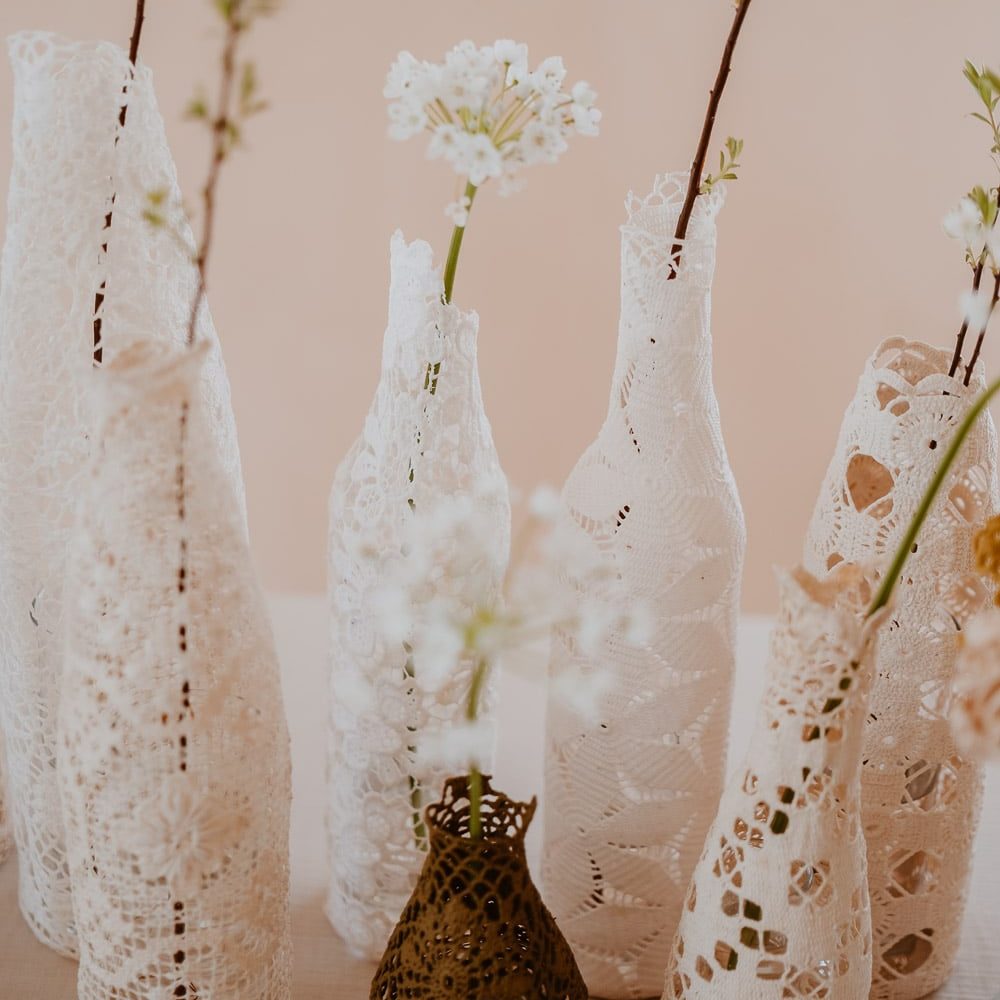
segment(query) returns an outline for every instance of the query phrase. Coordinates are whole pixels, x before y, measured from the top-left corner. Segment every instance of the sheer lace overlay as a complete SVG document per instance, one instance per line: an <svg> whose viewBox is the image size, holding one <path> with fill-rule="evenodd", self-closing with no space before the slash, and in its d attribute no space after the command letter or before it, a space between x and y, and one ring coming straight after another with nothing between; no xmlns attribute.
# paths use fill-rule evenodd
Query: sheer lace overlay
<svg viewBox="0 0 1000 1000"><path fill-rule="evenodd" d="M544 870L546 897L575 953L593 997L636 998L659 994L684 895L722 788L745 531L735 483L726 456L711 375L710 294L715 262L716 218L723 192L699 199L677 280L667 281L673 236L687 175L660 178L647 199L630 198L622 245L622 298L618 352L608 416L596 442L582 455L562 494L571 520L613 564L632 598L648 606L654 618L651 638L637 647L613 635L600 658L588 657L564 635L554 636L550 671L609 669L615 684L600 706L598 721L586 720L553 696L548 709Z"/></svg>
<svg viewBox="0 0 1000 1000"><path fill-rule="evenodd" d="M832 579L821 584L801 570L783 578L779 618L771 639L767 685L747 757L726 788L689 889L666 978L663 1000L783 1000L800 997L815 1000L858 1000L866 995L871 981L871 927L860 797L860 762L872 669L869 646L879 618L863 626L861 616L870 593L858 568L843 564Z"/></svg>
<svg viewBox="0 0 1000 1000"><path fill-rule="evenodd" d="M330 503L331 703L328 762L328 845L332 871L326 911L335 928L356 953L378 959L415 885L429 842L422 808L439 797L447 771L420 758L423 737L460 719L472 664L432 694L420 688L405 647L385 641L372 597L381 579L383 560L400 557L401 528L414 510L432 510L436 498L458 494L478 494L494 508L496 545L490 563L481 570L501 585L508 559L510 515L506 486L482 402L476 360L477 316L441 303L442 281L432 264L431 248L424 242L405 243L398 231L392 239L389 309L380 382L362 434L336 472Z"/></svg>
<svg viewBox="0 0 1000 1000"><path fill-rule="evenodd" d="M990 595L984 581L973 574L972 537L977 527L998 508L995 428L987 413L970 435L914 549L899 587L896 608L880 639L864 747L863 800L875 938L873 1000L915 1000L935 990L949 974L957 952L982 789L982 769L958 752L949 725L950 692L961 629ZM946 374L951 354L896 337L882 343L866 366L847 414L810 526L805 555L806 568L820 575L843 560L884 564L894 552L953 433L984 386L981 370L968 388Z"/></svg>
<svg viewBox="0 0 1000 1000"><path fill-rule="evenodd" d="M59 713L58 761L74 908L80 940L79 1000L138 1000L184 997L206 1000L290 1000L291 952L288 900L289 745L276 656L263 599L254 577L235 486L218 459L198 386L207 349L155 351L138 344L92 375L99 417L94 457L82 481L78 520L71 539L65 605L66 656Z"/></svg>
<svg viewBox="0 0 1000 1000"><path fill-rule="evenodd" d="M49 34L31 33L12 37L9 47L15 82L12 169L8 205L8 225L0 278L0 587L0 728L6 738L10 807L18 855L20 908L38 937L66 955L76 951L55 766L55 721L62 648L62 593L68 536L93 433L93 420L81 384L94 365L95 296L105 286L100 318L103 362L108 362L156 323L164 340L182 341L196 275L182 241L151 229L141 218L147 191L163 187L172 201L180 198L149 71L141 66L133 81L125 52L107 43L74 43ZM208 310L203 311L198 334L213 346L200 383L219 451L243 505L239 461L228 390ZM123 100L130 106L125 129L117 124ZM105 229L113 195L113 225Z"/></svg>

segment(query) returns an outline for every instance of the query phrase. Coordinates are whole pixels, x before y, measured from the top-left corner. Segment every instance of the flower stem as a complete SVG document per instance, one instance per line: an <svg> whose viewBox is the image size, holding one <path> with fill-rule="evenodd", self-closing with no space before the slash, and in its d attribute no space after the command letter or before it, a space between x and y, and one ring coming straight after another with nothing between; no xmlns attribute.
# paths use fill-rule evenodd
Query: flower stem
<svg viewBox="0 0 1000 1000"><path fill-rule="evenodd" d="M470 806L469 827L470 839L480 839L482 832L482 774L475 766L470 766L468 785ZM479 712L479 703L489 670L488 660L480 659L474 669L470 685L466 709L466 718L470 723L477 720Z"/></svg>
<svg viewBox="0 0 1000 1000"><path fill-rule="evenodd" d="M870 617L888 605L900 577L920 531L955 460L960 452L967 437L979 417L1000 389L1000 379L996 379L977 399L958 428L929 485L903 539L896 552L891 566L884 578L881 586L865 617Z"/></svg>
<svg viewBox="0 0 1000 1000"><path fill-rule="evenodd" d="M994 278L994 288L988 315L979 333L970 362L966 369L963 384L967 387L970 383L973 372L980 356L983 345L990 321L1000 300L1000 271L996 271Z"/></svg>
<svg viewBox="0 0 1000 1000"><path fill-rule="evenodd" d="M730 75L735 48L752 0L740 0L724 51L722 60L715 84L711 92L708 107L695 157L692 166L685 199L674 235L674 244L672 248L670 270L667 276L668 280L676 279L679 269L681 256L695 202L701 190L704 167L718 111L726 84Z"/></svg>
<svg viewBox="0 0 1000 1000"><path fill-rule="evenodd" d="M458 259L464 238L465 226L455 226L453 232L444 274L444 292L443 299L445 303L451 303ZM478 188L470 182L467 182L464 195L470 202L468 209L470 211Z"/></svg>

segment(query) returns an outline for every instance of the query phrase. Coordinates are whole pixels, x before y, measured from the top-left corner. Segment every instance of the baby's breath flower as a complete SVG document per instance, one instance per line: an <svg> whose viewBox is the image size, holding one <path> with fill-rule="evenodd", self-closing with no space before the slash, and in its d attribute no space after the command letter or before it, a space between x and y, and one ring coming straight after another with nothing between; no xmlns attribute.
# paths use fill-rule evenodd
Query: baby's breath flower
<svg viewBox="0 0 1000 1000"><path fill-rule="evenodd" d="M500 178L502 194L516 189L509 181L522 167L538 162L555 162L568 147L567 137L574 133L590 136L597 135L601 113L596 107L596 94L586 82L576 83L568 92L564 89L566 69L560 56L547 57L534 71L529 69L527 46L504 38L491 46L479 47L465 40L446 54L443 65L420 61L408 52L401 52L389 72L383 94L389 99L390 137L403 141L425 130L431 133L428 156L447 160L456 172L477 187L489 179Z"/></svg>
<svg viewBox="0 0 1000 1000"><path fill-rule="evenodd" d="M464 228L468 221L471 204L471 198L465 195L446 206L445 213L455 226Z"/></svg>

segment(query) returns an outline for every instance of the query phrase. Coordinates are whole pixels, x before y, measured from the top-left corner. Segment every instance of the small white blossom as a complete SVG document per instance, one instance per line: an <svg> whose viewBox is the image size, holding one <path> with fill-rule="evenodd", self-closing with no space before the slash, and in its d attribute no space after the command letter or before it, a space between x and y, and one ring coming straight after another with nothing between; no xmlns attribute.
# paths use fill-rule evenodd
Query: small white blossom
<svg viewBox="0 0 1000 1000"><path fill-rule="evenodd" d="M600 118L594 90L583 81L565 90L566 70L561 57L547 57L533 72L529 67L527 45L504 39L482 48L464 40L447 54L442 65L419 60L408 52L401 52L388 73L384 93L389 102L390 136L401 141L426 130L431 133L427 156L445 159L457 173L476 186L495 178L500 180L501 194L518 189L514 177L522 167L539 162L554 163L567 148L570 134L597 136Z"/></svg>
<svg viewBox="0 0 1000 1000"><path fill-rule="evenodd" d="M386 641L403 642L410 651L415 683L425 691L436 692L459 678L483 678L503 658L506 662L545 641L554 631L596 661L610 641L641 644L651 631L647 611L628 604L613 561L567 514L558 493L545 487L533 493L524 537L534 543L516 546L523 561L511 569L503 595L488 572L496 541L491 535L491 494L485 493L441 498L430 509L418 509L406 524L400 558L381 559L385 572L376 603L386 620ZM584 679L572 668L553 680L555 693L565 692L574 710L588 716L596 712L613 679L590 667ZM463 762L474 767L473 749L487 746L485 737L474 725L451 736L441 734L423 742L421 756L452 766ZM479 708L472 697L473 716Z"/></svg>
<svg viewBox="0 0 1000 1000"><path fill-rule="evenodd" d="M959 241L968 251L972 257L977 258L981 255L986 245L987 231L980 208L971 198L966 196L960 201L959 205L944 217L943 226L945 233L950 237Z"/></svg>
<svg viewBox="0 0 1000 1000"><path fill-rule="evenodd" d="M448 727L426 730L420 735L417 750L418 760L428 765L442 767L457 773L472 767L481 771L488 769L492 760L495 741L495 728L489 720L478 718L474 720L464 720Z"/></svg>
<svg viewBox="0 0 1000 1000"><path fill-rule="evenodd" d="M456 201L449 204L444 211L446 215L456 227L464 228L468 221L471 204L471 199L467 196L463 196Z"/></svg>
<svg viewBox="0 0 1000 1000"><path fill-rule="evenodd" d="M960 311L964 321L968 323L970 330L979 331L985 328L989 321L992 309L992 291L982 287L978 291L968 290L960 295Z"/></svg>

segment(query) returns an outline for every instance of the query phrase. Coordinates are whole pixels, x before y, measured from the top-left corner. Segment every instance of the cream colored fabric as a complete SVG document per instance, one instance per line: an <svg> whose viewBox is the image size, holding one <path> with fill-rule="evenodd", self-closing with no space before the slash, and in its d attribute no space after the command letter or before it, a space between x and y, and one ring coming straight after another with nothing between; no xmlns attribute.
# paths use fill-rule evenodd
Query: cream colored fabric
<svg viewBox="0 0 1000 1000"><path fill-rule="evenodd" d="M328 605L325 597L273 597L270 604L280 656L293 751L292 867L293 997L297 1000L358 1000L366 995L375 964L350 958L347 947L332 930L323 912L327 875L324 826L324 752L327 723L323 692L327 683ZM1000 863L992 831L1000 830L1000 771L991 771L978 847L977 876L973 881L959 962L952 976L934 1000L995 1000L1000 978L1000 956L994 946L996 926L1000 926ZM17 912L15 862L13 858L0 867L0 970L3 974L2 1000L73 1000L77 967L38 944ZM544 701L540 698L538 660L535 669L501 677L499 693L498 783L521 798L541 788ZM770 620L752 617L744 619L740 629L734 702L738 706L756 705L762 693ZM731 743L740 759L755 716L749 711L735 711ZM528 833L529 858L536 872L541 829Z"/></svg>
<svg viewBox="0 0 1000 1000"><path fill-rule="evenodd" d="M659 177L649 197L628 199L628 220L622 228L622 298L618 351L606 424L571 474L562 495L571 521L613 564L632 602L647 606L653 619L649 640L638 647L614 634L599 656L590 656L564 636L554 636L550 672L609 670L615 681L592 720L583 717L554 696L547 712L544 896L573 948L592 995L607 998L639 998L658 994L685 892L722 788L735 648L735 633L745 541L742 512L724 446L711 374L710 293L715 264L716 216L722 204L722 191L698 200L678 279L667 280L674 234L687 175Z"/></svg>
<svg viewBox="0 0 1000 1000"><path fill-rule="evenodd" d="M957 952L982 790L982 768L959 754L948 723L949 696L961 628L989 596L983 581L972 575L972 534L1000 505L996 477L996 432L989 414L982 417L968 440L916 545L899 586L896 608L880 639L864 752L863 804L875 940L873 1000L916 1000L936 988L947 976ZM809 529L804 564L818 575L842 560L883 563L892 556L954 431L984 384L981 368L968 389L947 375L950 353L896 337L881 344L864 368L855 396L845 415L838 442Z"/></svg>
<svg viewBox="0 0 1000 1000"><path fill-rule="evenodd" d="M14 834L19 846L21 906L41 938L63 953L75 950L55 769L54 731L62 634L62 586L68 532L93 429L80 381L94 365L94 300L103 285L102 326L105 362L135 338L149 335L148 326L154 316L168 339L181 340L195 276L190 259L179 242L191 236L185 226L178 239L152 230L141 218L148 190L163 188L171 205L180 197L148 70L141 68L133 82L125 52L107 43L74 43L46 33L16 35L9 44L15 84L12 169L8 205L8 225L0 279L0 594L0 727L6 740ZM239 464L226 381L216 352L205 370L203 390L216 415L216 435L227 466L238 473ZM200 334L215 342L207 309L200 320ZM126 129L118 125L123 99L130 105ZM114 228L105 229L114 194Z"/></svg>
<svg viewBox="0 0 1000 1000"><path fill-rule="evenodd" d="M802 570L782 577L779 618L771 639L768 677L749 751L726 788L689 890L666 978L663 1000L765 1000L798 997L857 1000L865 995L871 983L871 926L861 814L860 763L872 673L871 640L880 618L861 623L870 593L858 568L846 563L823 585Z"/></svg>
<svg viewBox="0 0 1000 1000"><path fill-rule="evenodd" d="M488 565L478 570L498 588L504 577L509 550L510 512L507 489L482 401L477 366L478 316L441 303L442 283L427 242L406 243L397 231L392 240L389 309L380 382L362 434L337 471L330 503L330 732L327 800L331 877L327 908L331 921L356 954L379 958L413 887L428 845L421 808L438 799L449 770L420 757L423 739L461 717L472 666L469 662L434 693L416 684L405 644L388 642L374 605L384 566L401 558L402 524L414 511L433 512L436 497L479 494L490 507L495 543Z"/></svg>
<svg viewBox="0 0 1000 1000"><path fill-rule="evenodd" d="M65 586L66 651L58 723L58 761L70 878L80 947L78 1000L140 1000L184 996L240 1000L290 1000L291 961L288 898L288 834L291 778L288 737L273 639L249 558L237 490L220 464L199 392L205 348L158 354L137 348L93 374L98 424L94 454L82 485Z"/></svg>

